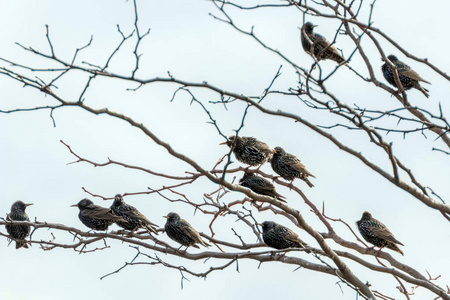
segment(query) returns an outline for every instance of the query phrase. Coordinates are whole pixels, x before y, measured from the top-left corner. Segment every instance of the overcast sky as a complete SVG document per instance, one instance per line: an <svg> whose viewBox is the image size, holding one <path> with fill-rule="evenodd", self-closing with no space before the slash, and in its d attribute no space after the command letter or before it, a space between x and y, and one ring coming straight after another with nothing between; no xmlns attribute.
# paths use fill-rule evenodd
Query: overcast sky
<svg viewBox="0 0 450 300"><path fill-rule="evenodd" d="M119 193L146 191L147 187L157 188L174 182L117 167L95 168L87 164L67 164L75 160L60 140L70 145L79 154L96 162L105 162L109 158L173 175L182 175L193 168L173 158L136 129L116 119L93 115L76 108L65 108L54 112L55 128L48 111L0 114L0 215L5 216L13 202L19 199L35 205L27 209L30 218L85 229L78 218L78 209L69 207L87 196L103 207L112 203L91 198L82 188L109 198ZM124 299L142 297L173 299L180 297L187 299L270 299L354 299L355 295L350 289L336 285L337 278L303 270L293 271L297 266L265 263L258 269L258 262L239 261L239 274L234 266L224 271L211 273L206 280L193 277L180 288L181 273L158 266L133 266L102 280L102 276L117 269L134 257L136 251L124 244L108 240L111 249L80 255L72 250L56 249L44 252L35 244L29 249L17 250L3 238L1 248L0 299L36 300L47 299ZM281 146L298 157L316 177L313 190L298 180L297 184L318 207L325 201L327 212L334 217L341 217L352 225L366 209L389 227L398 239L404 243L404 257L392 252L393 256L423 273L428 270L432 276L443 275L437 282L441 287L450 284L450 237L447 221L439 214L368 169L364 165L306 127L250 109L242 135L255 136L272 146ZM141 68L137 74L139 78L167 77L168 70L175 78L193 82L206 82L239 94L260 96L282 64L282 75L275 87L281 90L296 86L296 76L292 68L276 56L225 24L212 18L208 13L220 14L210 1L138 1L140 34L150 27L150 34L141 44ZM22 50L15 42L50 53L44 32L47 23L55 51L64 60L70 61L76 48L85 45L93 35L92 45L80 54L79 60L102 65L120 41L117 24L126 35L134 29L133 1L0 1L0 24L3 29L0 57L35 67L51 67L55 65ZM95 80L86 94L86 103L97 108L105 107L129 115L146 126L175 149L194 159L209 170L228 150L215 128L207 123L209 117L184 93L169 102L177 86L160 84L142 87L137 93L126 90L137 85L115 80ZM377 1L373 16L374 24L416 56L426 58L448 73L450 62L446 57L449 1ZM254 30L266 43L279 50L299 65L309 68L313 61L301 48L298 27L303 24L302 14L294 9L243 11L232 9L231 14L239 25L247 29L254 25ZM448 165L449 157L430 149L443 146L432 134L425 138L418 133L405 137L393 134L386 136L404 163L413 170L419 181L430 186L448 203L450 198ZM349 104L375 109L399 107L398 101L385 92L359 79L347 69L341 68L328 84L330 89ZM410 102L438 113L439 102L445 114L449 114L450 84L428 68L407 58L383 41L384 53L397 55L433 85L427 85L431 95L428 100L417 90L408 92ZM167 212L177 211L200 231L208 233L209 219L194 213L192 207L170 202L153 195L128 197L124 200L136 206L152 221L163 227ZM36 89L25 88L5 76L0 76L0 110L55 104ZM265 100L266 107L289 111L308 118L315 123L330 125L331 115L313 111L291 98L275 96ZM210 107L224 134L229 135L240 126L244 105L236 103L225 109L220 105ZM391 297L401 299L394 280L388 275L373 276L360 266L348 263L357 275ZM78 73L59 80L56 92L69 100L76 100L86 81L86 76ZM110 71L129 75L134 66L133 44L129 42L112 61ZM301 200L287 189L279 187L280 194L287 195L289 204L302 212L307 221L319 230L326 230ZM350 135L345 129L331 132L359 151L371 149L364 134ZM217 231L220 238L238 243L231 230L239 226L231 216L220 221ZM194 186L183 190L194 200L217 188L204 179ZM317 27L317 31L331 38L339 25L335 21L308 17ZM201 273L208 267L203 261L189 262L165 255L167 260L177 265L186 265ZM377 78L384 82L380 69L382 63L375 48L367 43L367 53L372 59ZM338 36L337 45L347 57L354 47L349 37ZM294 229L287 220L267 213L256 213L257 221L274 220ZM366 152L369 159L388 167L389 163L380 151ZM197 90L195 95L206 102L220 100L215 94ZM349 63L358 70L364 70L362 60L357 56ZM40 229L33 238L49 239L51 231ZM313 239L297 228L296 232L308 243L318 246ZM54 232L59 241L71 242L71 238L63 232ZM344 238L353 239L343 226L334 225ZM224 201L242 200L242 195L233 192ZM418 289L416 299L430 299L431 295ZM320 62L325 71L334 69L334 62ZM271 165L265 164L261 170L272 174ZM367 16L369 5L364 5L360 16ZM302 252L300 257L316 262ZM163 236L164 240L175 246L174 242Z"/></svg>

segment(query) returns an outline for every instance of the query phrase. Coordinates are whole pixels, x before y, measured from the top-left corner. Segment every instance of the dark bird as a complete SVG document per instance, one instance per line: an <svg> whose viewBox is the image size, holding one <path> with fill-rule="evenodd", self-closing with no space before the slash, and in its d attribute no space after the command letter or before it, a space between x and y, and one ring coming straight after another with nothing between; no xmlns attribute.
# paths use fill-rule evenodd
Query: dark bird
<svg viewBox="0 0 450 300"><path fill-rule="evenodd" d="M387 57L392 63L392 64L396 66L400 81L401 84L404 90L408 90L414 88L422 92L427 98L429 97L428 90L422 87L419 83L421 81L430 84L432 84L422 78L413 70L406 64L402 62L394 55L390 55ZM394 79L394 75L392 70L386 63L382 65L382 70L384 78L388 81L388 83L396 87L398 87Z"/></svg>
<svg viewBox="0 0 450 300"><path fill-rule="evenodd" d="M334 46L324 37L321 35L313 32L314 27L318 26L308 22L303 25L301 32L301 40L303 48L306 52L319 61L321 60L330 59L335 61L340 64L344 61L344 59Z"/></svg>
<svg viewBox="0 0 450 300"><path fill-rule="evenodd" d="M273 152L274 153L271 160L271 165L273 170L284 179L292 182L295 178L299 178L306 182L310 188L315 186L309 181L308 176L315 178L315 176L309 172L296 156L285 152L283 148L279 147L276 147Z"/></svg>
<svg viewBox="0 0 450 300"><path fill-rule="evenodd" d="M361 220L356 222L356 223L361 234L366 241L380 248L386 247L390 249L398 252L403 255L403 253L396 244L403 245L400 241L398 241L385 225L379 221L373 218L370 213L366 211L363 214Z"/></svg>
<svg viewBox="0 0 450 300"><path fill-rule="evenodd" d="M141 213L134 207L124 202L123 198L121 194L117 194L111 208L116 215L121 217L126 220L126 222L120 221L116 222L119 226L127 230L131 230L132 231L138 228L144 228L151 232L157 234L157 230L151 226L159 227L150 221Z"/></svg>
<svg viewBox="0 0 450 300"><path fill-rule="evenodd" d="M285 197L277 193L274 185L269 181L261 177L260 177L253 173L246 172L239 182L240 186L246 187L250 189L254 192L258 194L265 195L275 198L281 201L285 202Z"/></svg>
<svg viewBox="0 0 450 300"><path fill-rule="evenodd" d="M268 145L252 137L248 137L230 136L227 141L220 144L222 145L226 144L230 147L235 156L237 160L243 163L247 164L251 166L260 166L264 163L270 160L272 152Z"/></svg>
<svg viewBox="0 0 450 300"><path fill-rule="evenodd" d="M11 238L15 240L16 244L16 250L22 247L29 248L27 243L25 239L29 235L30 231L30 225L5 225L6 229ZM30 221L28 216L24 209L29 206L34 204L30 203L27 204L21 201L16 201L11 207L11 211L6 217L6 221Z"/></svg>
<svg viewBox="0 0 450 300"><path fill-rule="evenodd" d="M263 231L263 239L267 246L274 248L279 250L289 248L304 248L307 244L302 241L298 236L298 235L288 228L274 222L270 221L266 221L261 224Z"/></svg>
<svg viewBox="0 0 450 300"><path fill-rule="evenodd" d="M110 225L114 223L119 221L126 222L126 220L119 216L115 215L112 209L105 208L94 204L91 200L87 199L83 199L77 204L70 206L79 208L79 218L82 223L88 227L95 230L107 230Z"/></svg>
<svg viewBox="0 0 450 300"><path fill-rule="evenodd" d="M189 247L191 246L197 248L201 248L195 243L198 243L206 247L212 246L203 241L199 234L188 222L181 218L177 213L171 212L167 216L163 216L168 219L165 225L165 230L168 236L173 240L179 243L184 246Z"/></svg>

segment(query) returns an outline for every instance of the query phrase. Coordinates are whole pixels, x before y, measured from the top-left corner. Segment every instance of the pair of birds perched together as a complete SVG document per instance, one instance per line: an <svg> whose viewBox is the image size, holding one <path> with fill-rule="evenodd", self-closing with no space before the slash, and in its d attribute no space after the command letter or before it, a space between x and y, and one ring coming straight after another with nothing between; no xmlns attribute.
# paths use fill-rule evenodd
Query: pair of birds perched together
<svg viewBox="0 0 450 300"><path fill-rule="evenodd" d="M397 246L404 244L397 240L387 227L382 223L376 219L368 212L364 212L361 219L356 222L358 228L361 234L366 241L381 249L384 247L398 252L403 255L403 251ZM274 222L267 221L262 224L263 230L263 238L265 243L269 246L280 250L288 248L306 248L306 244L293 231L288 228Z"/></svg>
<svg viewBox="0 0 450 300"><path fill-rule="evenodd" d="M345 61L341 54L337 50L326 38L319 34L313 32L314 27L318 25L314 25L310 22L306 22L301 29L301 40L303 48L305 51L318 61L328 59L335 61L340 64ZM400 82L404 90L408 90L414 88L422 92L427 98L429 97L428 90L422 87L419 82L421 81L430 84L432 84L421 77L409 66L401 61L394 55L388 55L388 60L396 67ZM386 63L381 67L384 78L393 86L397 87L394 77L394 73L391 67Z"/></svg>
<svg viewBox="0 0 450 300"><path fill-rule="evenodd" d="M273 171L284 179L292 182L295 178L299 178L306 182L310 188L314 186L307 177L316 177L309 172L296 156L286 153L284 149L280 147L275 147L273 151L267 144L252 137L248 137L230 136L226 142L220 143L230 147L237 160L250 166L261 166L266 162L270 161ZM263 178L258 176L252 172L245 172L244 176L239 181L240 185L246 187L259 194L270 196L282 201L284 197L277 193L273 184Z"/></svg>

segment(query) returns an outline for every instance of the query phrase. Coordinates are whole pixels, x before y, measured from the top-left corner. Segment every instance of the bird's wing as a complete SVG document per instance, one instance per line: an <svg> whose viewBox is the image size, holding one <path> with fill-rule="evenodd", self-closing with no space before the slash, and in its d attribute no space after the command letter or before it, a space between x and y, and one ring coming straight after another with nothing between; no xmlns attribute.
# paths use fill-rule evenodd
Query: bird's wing
<svg viewBox="0 0 450 300"><path fill-rule="evenodd" d="M316 34L317 36L314 40L314 44L318 45L318 46L321 52L323 50L326 48L330 51L334 53L338 56L341 57L341 55L333 45L324 37L318 34Z"/></svg>
<svg viewBox="0 0 450 300"><path fill-rule="evenodd" d="M372 233L376 236L382 239L398 244L403 245L400 241L397 240L387 227L382 224L380 225L383 225L378 228L372 228Z"/></svg>
<svg viewBox="0 0 450 300"><path fill-rule="evenodd" d="M183 220L181 221L183 225L181 228L184 234L188 236L193 239L195 243L199 243L205 246L205 247L209 247L210 245L204 242L201 237L199 233L186 221Z"/></svg>
<svg viewBox="0 0 450 300"><path fill-rule="evenodd" d="M273 192L275 188L274 187L270 182L266 181L261 178L252 178L252 179L256 185L257 185L259 190L264 191Z"/></svg>
<svg viewBox="0 0 450 300"><path fill-rule="evenodd" d="M398 69L399 73L400 74L410 78L414 80L426 82L426 83L430 84L429 82L420 77L420 75L418 73L411 69Z"/></svg>
<svg viewBox="0 0 450 300"><path fill-rule="evenodd" d="M286 154L284 157L284 161L289 167L298 172L309 175L310 176L315 178L315 176L308 171L305 166L301 163L299 159L293 155L289 154Z"/></svg>
<svg viewBox="0 0 450 300"><path fill-rule="evenodd" d="M105 208L97 206L90 209L86 209L82 212L85 216L97 219L106 220L118 220L123 219L113 213L112 209Z"/></svg>
<svg viewBox="0 0 450 300"><path fill-rule="evenodd" d="M129 209L122 212L125 216L130 218L131 219L138 220L145 224L147 224L158 227L159 226L155 224L148 220L143 214L139 212L136 208L133 207Z"/></svg>
<svg viewBox="0 0 450 300"><path fill-rule="evenodd" d="M272 149L265 143L261 142L257 143L256 143L254 147L260 151L266 153L272 153Z"/></svg>
<svg viewBox="0 0 450 300"><path fill-rule="evenodd" d="M285 235L284 235L286 239L295 243L301 244L303 246L307 245L300 239L298 235L291 230L287 228L286 228L282 231L284 231Z"/></svg>

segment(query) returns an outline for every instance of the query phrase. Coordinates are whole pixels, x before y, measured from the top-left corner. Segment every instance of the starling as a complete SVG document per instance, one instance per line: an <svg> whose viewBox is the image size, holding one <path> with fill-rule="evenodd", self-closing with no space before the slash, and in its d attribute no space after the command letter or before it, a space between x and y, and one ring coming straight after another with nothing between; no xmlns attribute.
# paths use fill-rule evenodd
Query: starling
<svg viewBox="0 0 450 300"><path fill-rule="evenodd" d="M111 209L105 208L94 204L91 200L87 199L83 199L77 204L70 206L79 208L79 218L83 224L92 229L97 230L107 230L109 226L115 222L121 221L126 223L126 220L119 216L115 215Z"/></svg>
<svg viewBox="0 0 450 300"><path fill-rule="evenodd" d="M288 228L274 222L270 221L266 221L261 224L263 231L263 239L267 246L274 248L279 250L289 248L304 248L307 244L302 241L298 236L298 235Z"/></svg>
<svg viewBox="0 0 450 300"><path fill-rule="evenodd" d="M187 247L192 246L196 248L200 248L196 243L201 244L206 247L212 246L202 240L199 234L188 222L181 218L177 213L171 212L167 216L163 216L168 219L165 225L165 230L168 236L173 240Z"/></svg>
<svg viewBox="0 0 450 300"><path fill-rule="evenodd" d="M120 221L116 222L119 226L127 230L131 230L132 231L138 228L144 228L151 232L157 234L157 231L152 226L159 227L150 221L141 213L134 207L124 202L123 198L121 194L117 194L113 203L111 207L112 210L116 215L121 217L126 220L126 222Z"/></svg>
<svg viewBox="0 0 450 300"><path fill-rule="evenodd" d="M396 66L400 81L401 84L404 90L408 90L414 88L422 92L427 98L429 97L428 90L422 87L419 83L420 80L426 83L432 84L422 78L413 70L406 64L398 60L398 58L394 55L390 55L387 57L392 63L392 64ZM394 75L392 70L386 63L382 65L382 70L384 78L388 81L388 83L396 87L398 87L394 79Z"/></svg>
<svg viewBox="0 0 450 300"><path fill-rule="evenodd" d="M335 61L340 64L344 61L344 59L334 46L325 38L321 35L313 32L313 28L318 26L308 22L304 24L301 30L301 40L303 48L306 52L319 61L321 60L330 59Z"/></svg>
<svg viewBox="0 0 450 300"><path fill-rule="evenodd" d="M266 162L270 160L272 152L268 145L252 137L248 137L230 136L227 141L220 145L227 144L232 150L235 155L236 159L241 162L247 164L251 166L259 166Z"/></svg>
<svg viewBox="0 0 450 300"><path fill-rule="evenodd" d="M15 240L16 244L16 250L22 247L29 248L25 238L29 235L30 231L30 225L5 225L6 229L11 238ZM11 211L6 217L6 221L30 221L28 216L25 211L26 207L33 205L32 203L26 204L21 201L16 201L11 207Z"/></svg>
<svg viewBox="0 0 450 300"><path fill-rule="evenodd" d="M269 181L261 177L260 177L253 173L246 172L239 182L240 186L246 187L250 189L254 192L258 194L265 195L272 197L284 202L285 197L277 193L273 184Z"/></svg>
<svg viewBox="0 0 450 300"><path fill-rule="evenodd" d="M307 177L310 176L315 178L315 176L310 173L300 161L297 157L291 154L285 152L283 148L279 147L276 147L273 152L274 153L271 162L272 169L279 175L286 180L290 180L292 184L292 182L295 178L299 178L306 182L310 188L314 186Z"/></svg>
<svg viewBox="0 0 450 300"><path fill-rule="evenodd" d="M363 214L361 220L356 222L356 223L361 234L366 241L380 248L386 247L390 249L398 252L403 255L403 253L396 244L403 245L400 241L397 240L384 224L377 220L373 218L370 213L366 211Z"/></svg>

